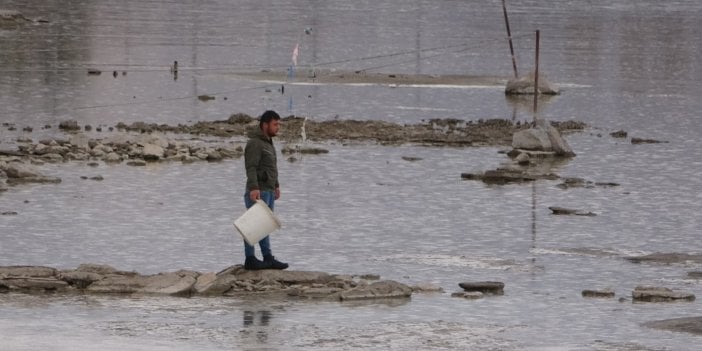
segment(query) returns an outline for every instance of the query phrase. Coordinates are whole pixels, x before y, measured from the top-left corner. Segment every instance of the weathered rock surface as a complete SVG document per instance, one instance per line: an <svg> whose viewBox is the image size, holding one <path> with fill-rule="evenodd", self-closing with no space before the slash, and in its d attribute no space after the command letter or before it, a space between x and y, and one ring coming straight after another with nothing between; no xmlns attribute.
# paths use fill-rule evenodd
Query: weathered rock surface
<svg viewBox="0 0 702 351"><path fill-rule="evenodd" d="M533 95L535 91L534 86L534 73L531 72L525 76L519 78L508 80L505 90L505 94L510 95L516 95L529 94ZM559 94L559 88L547 80L543 75L539 75L538 92L542 94L553 95Z"/></svg>
<svg viewBox="0 0 702 351"><path fill-rule="evenodd" d="M608 288L600 290L587 290L587 289L582 291L582 296L588 298L613 298L615 297L615 293L612 289Z"/></svg>
<svg viewBox="0 0 702 351"><path fill-rule="evenodd" d="M668 288L662 287L657 287L637 286L632 293L632 297L635 302L660 302L683 301L695 301L695 294L674 291Z"/></svg>
<svg viewBox="0 0 702 351"><path fill-rule="evenodd" d="M631 139L631 143L634 144L646 144L665 143L669 143L666 141L662 141L653 139L641 138L634 137Z"/></svg>
<svg viewBox="0 0 702 351"><path fill-rule="evenodd" d="M504 295L504 288L505 284L501 282L489 281L485 281L481 282L463 282L459 283L459 286L468 292L474 292L476 291L485 294L500 295Z"/></svg>
<svg viewBox="0 0 702 351"><path fill-rule="evenodd" d="M471 300L475 299L479 299L485 296L485 294L479 291L463 291L461 292L455 292L450 295L453 297L457 297Z"/></svg>
<svg viewBox="0 0 702 351"><path fill-rule="evenodd" d="M515 149L520 149L537 151L554 152L556 156L565 157L574 157L575 153L566 141L560 134L558 130L545 120L541 119L537 121L536 127L515 132L512 139L512 147Z"/></svg>
<svg viewBox="0 0 702 351"><path fill-rule="evenodd" d="M468 180L480 180L487 184L500 184L517 183L530 182L539 179L547 179L554 180L559 178L559 176L551 173L545 174L534 174L524 170L508 168L497 168L499 169L485 171L484 173L462 173L460 178Z"/></svg>
<svg viewBox="0 0 702 351"><path fill-rule="evenodd" d="M702 335L702 316L696 317L679 318L648 322L643 324L643 325L647 327L671 331L678 332L684 332L698 335Z"/></svg>
<svg viewBox="0 0 702 351"><path fill-rule="evenodd" d="M689 262L694 263L702 263L702 254L673 253L655 253L647 255L630 257L624 258L630 262L637 263L653 263L666 264L685 263Z"/></svg>
<svg viewBox="0 0 702 351"><path fill-rule="evenodd" d="M565 207L549 206L551 207L547 207L552 211L552 214L557 215L566 215L587 216L596 216L596 214L595 213L583 210L564 208Z"/></svg>
<svg viewBox="0 0 702 351"><path fill-rule="evenodd" d="M697 279L702 279L702 271L690 271L692 272L688 272L687 276L690 278Z"/></svg>
<svg viewBox="0 0 702 351"><path fill-rule="evenodd" d="M621 185L614 182L594 182L585 180L585 179L573 177L568 178L564 178L562 183L557 185L556 186L562 189L577 188L585 188L606 187L613 187Z"/></svg>
<svg viewBox="0 0 702 351"><path fill-rule="evenodd" d="M19 162L12 162L6 163L4 162L0 164L0 170L2 170L7 177L6 183L11 186L20 184L33 183L60 183L61 179L60 178L45 176L41 174L33 166Z"/></svg>
<svg viewBox="0 0 702 351"><path fill-rule="evenodd" d="M184 270L150 275L144 275L134 272L119 271L110 266L86 264L72 270L59 271L51 267L17 266L0 267L0 292L14 291L25 292L75 292L101 294L146 294L180 296L236 296L256 294L269 294L285 297L324 299L340 301L355 300L409 298L412 293L412 288L404 284L389 280L371 281L360 276L334 275L324 272L271 270L249 271L238 265L230 267L218 273L202 273Z"/></svg>

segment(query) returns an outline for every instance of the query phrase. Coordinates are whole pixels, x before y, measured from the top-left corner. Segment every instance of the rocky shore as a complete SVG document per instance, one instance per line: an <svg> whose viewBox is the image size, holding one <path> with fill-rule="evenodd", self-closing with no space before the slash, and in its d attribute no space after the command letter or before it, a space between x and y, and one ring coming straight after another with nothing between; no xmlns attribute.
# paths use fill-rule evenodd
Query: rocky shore
<svg viewBox="0 0 702 351"><path fill-rule="evenodd" d="M343 275L312 271L272 270L249 271L238 265L229 267L217 273L212 272L206 273L186 270L148 275L143 275L136 272L121 271L106 265L84 264L75 269L59 270L51 267L35 266L10 266L0 267L0 292L51 293L122 294L128 295L137 294L175 296L221 296L264 295L270 297L280 297L345 301L356 300L409 298L414 290L409 286L392 280L381 280L377 275Z"/></svg>

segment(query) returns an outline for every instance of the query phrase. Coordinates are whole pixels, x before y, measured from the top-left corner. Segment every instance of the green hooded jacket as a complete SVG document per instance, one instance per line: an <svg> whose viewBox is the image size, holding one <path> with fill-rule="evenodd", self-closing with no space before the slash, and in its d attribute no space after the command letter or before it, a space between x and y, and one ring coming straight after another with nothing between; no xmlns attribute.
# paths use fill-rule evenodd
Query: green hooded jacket
<svg viewBox="0 0 702 351"><path fill-rule="evenodd" d="M260 128L256 128L249 133L249 139L245 148L245 166L247 179L246 188L248 190L272 191L279 187L277 166L276 151L271 138L266 137Z"/></svg>

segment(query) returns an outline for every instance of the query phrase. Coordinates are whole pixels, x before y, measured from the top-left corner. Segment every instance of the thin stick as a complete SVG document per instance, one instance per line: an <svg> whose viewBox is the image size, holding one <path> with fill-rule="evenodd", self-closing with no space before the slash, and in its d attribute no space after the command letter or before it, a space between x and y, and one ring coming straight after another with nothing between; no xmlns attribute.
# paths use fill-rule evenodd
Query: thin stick
<svg viewBox="0 0 702 351"><path fill-rule="evenodd" d="M508 38L511 56L514 73L515 78L518 78L518 73L515 55L514 52L512 39L510 27L508 17L506 6L506 0L502 0L503 10Z"/></svg>
<svg viewBox="0 0 702 351"><path fill-rule="evenodd" d="M540 31L536 29L536 42L535 63L534 86L534 122L536 122L537 116L536 118L537 112L537 104L539 92L538 86L539 68L539 49L540 35Z"/></svg>

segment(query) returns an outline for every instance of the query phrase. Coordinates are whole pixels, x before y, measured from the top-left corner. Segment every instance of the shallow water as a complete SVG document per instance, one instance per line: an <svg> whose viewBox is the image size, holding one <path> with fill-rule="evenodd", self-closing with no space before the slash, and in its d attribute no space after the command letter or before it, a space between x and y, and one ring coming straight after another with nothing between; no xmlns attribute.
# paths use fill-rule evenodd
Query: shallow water
<svg viewBox="0 0 702 351"><path fill-rule="evenodd" d="M648 329L639 325L645 321L701 315L700 303L654 304L582 299L581 289L612 287L623 298L637 285L661 285L702 295L700 280L685 279L686 272L702 268L694 263L664 266L630 264L621 257L661 251L699 253L701 191L700 90L700 4L696 1L628 1L550 2L532 1L509 5L511 18L519 50L520 72L530 68L533 29L542 29L542 69L565 90L540 110L540 116L557 120L578 119L594 128L567 137L578 156L554 170L561 175L622 184L618 187L560 190L557 181L539 181L532 185L490 186L460 179L460 173L485 171L507 160L496 148L446 148L325 144L331 153L279 164L284 193L276 209L285 227L273 239L275 254L297 269L349 273L372 273L407 283L432 282L445 288L445 294L421 295L404 302L350 304L192 298L44 297L0 294L0 331L5 349L18 350L45 348L68 350L93 345L92 349L149 350L304 349L695 350L700 341L694 336ZM412 87L317 85L289 85L284 96L276 92L278 85L234 79L233 71L286 70L294 44L300 42L298 75L310 67L350 71L383 66L371 72L510 76L511 72L499 1L483 4L446 1L392 1L357 4L309 1L285 5L275 2L122 2L12 2L2 5L51 22L0 31L0 101L3 122L16 123L18 132L0 128L0 148L11 147L25 125L34 127L36 136L62 136L54 126L68 117L93 126L139 121L175 124L191 121L224 119L236 111L257 115L265 106L318 119L342 118L377 119L409 123L431 118L512 118L513 109L498 88ZM17 216L0 216L0 265L37 264L69 269L88 261L146 273L184 269L216 271L241 261L242 246L231 223L242 211L243 161L231 160L219 163L87 167L82 162L41 166L43 173L63 178L62 184L16 187L0 195L0 212L17 211ZM449 297L460 281L497 280L507 283L505 296L469 301ZM621 129L633 136L670 141L664 144L632 145L628 139L611 139L609 132ZM595 217L554 217L547 206L579 208L597 213ZM176 81L167 69L173 59L182 67ZM199 94L216 94L215 101L197 101ZM101 76L87 76L87 67L103 69ZM530 120L530 112L519 109L515 119ZM403 160L401 156L422 157L417 163ZM100 174L103 182L80 179ZM415 51L459 45L451 50Z"/></svg>

